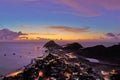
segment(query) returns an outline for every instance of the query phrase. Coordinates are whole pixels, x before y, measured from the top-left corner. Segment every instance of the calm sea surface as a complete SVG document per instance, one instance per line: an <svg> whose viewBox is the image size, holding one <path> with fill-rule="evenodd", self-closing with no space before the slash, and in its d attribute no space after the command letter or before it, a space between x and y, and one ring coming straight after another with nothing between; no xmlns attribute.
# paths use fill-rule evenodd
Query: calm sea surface
<svg viewBox="0 0 120 80"><path fill-rule="evenodd" d="M45 49L42 46L46 43L44 42L0 42L0 74L6 74L14 71L21 68L26 65L30 63L31 59L35 58L36 57L42 56L44 52ZM114 44L116 43L101 43L95 42L97 43L87 42L81 42L81 43L84 47L93 46L99 44L104 44L105 46L109 46ZM70 43L68 42L58 42L58 44L64 45L66 43Z"/></svg>

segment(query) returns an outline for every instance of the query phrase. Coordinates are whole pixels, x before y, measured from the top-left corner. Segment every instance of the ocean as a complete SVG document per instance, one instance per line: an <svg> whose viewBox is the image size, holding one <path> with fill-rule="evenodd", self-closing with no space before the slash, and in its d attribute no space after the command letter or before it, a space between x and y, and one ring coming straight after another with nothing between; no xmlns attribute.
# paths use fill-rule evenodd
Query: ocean
<svg viewBox="0 0 120 80"><path fill-rule="evenodd" d="M41 41L39 42L0 42L0 75L8 74L8 73L16 71L18 69L22 68L31 62L31 59L44 55L45 53L44 54L45 48L44 50L43 46L46 42ZM103 42L105 43L91 42L78 42L81 43L84 47L88 47L102 44L106 46L110 46L114 44L117 44L115 43L107 43ZM63 45L67 43L72 43L70 42L57 42L58 44Z"/></svg>
<svg viewBox="0 0 120 80"><path fill-rule="evenodd" d="M36 58L34 57L42 56L42 54L44 51L44 49L42 47L44 43L42 42L0 42L0 74L6 74L14 71L21 68L26 65L30 63L31 59Z"/></svg>

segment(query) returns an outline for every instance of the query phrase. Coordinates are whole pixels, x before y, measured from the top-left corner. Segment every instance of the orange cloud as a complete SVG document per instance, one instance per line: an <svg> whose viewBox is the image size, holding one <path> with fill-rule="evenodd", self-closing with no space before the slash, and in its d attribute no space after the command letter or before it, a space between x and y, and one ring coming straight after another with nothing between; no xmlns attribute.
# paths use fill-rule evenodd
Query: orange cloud
<svg viewBox="0 0 120 80"><path fill-rule="evenodd" d="M32 35L55 35L57 34L49 33L27 33L25 34Z"/></svg>
<svg viewBox="0 0 120 80"><path fill-rule="evenodd" d="M46 28L51 29L60 31L69 32L75 33L88 32L89 31L89 27L81 28L76 28L65 26L49 26Z"/></svg>

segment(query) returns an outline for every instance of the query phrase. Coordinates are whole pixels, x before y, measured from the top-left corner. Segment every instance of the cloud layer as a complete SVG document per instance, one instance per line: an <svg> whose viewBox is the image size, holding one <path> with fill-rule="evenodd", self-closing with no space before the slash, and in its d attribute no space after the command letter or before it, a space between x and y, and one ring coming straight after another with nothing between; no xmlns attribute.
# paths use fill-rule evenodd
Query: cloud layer
<svg viewBox="0 0 120 80"><path fill-rule="evenodd" d="M1 30L0 31L0 40L13 40L17 38L21 35L26 35L21 32L14 32L8 29L3 29Z"/></svg>
<svg viewBox="0 0 120 80"><path fill-rule="evenodd" d="M57 1L60 2L65 5L68 6L73 9L73 10L76 15L83 16L97 16L101 15L104 11L113 10L120 10L120 0L61 0Z"/></svg>
<svg viewBox="0 0 120 80"><path fill-rule="evenodd" d="M65 26L49 26L46 28L59 31L68 32L76 33L87 32L89 31L89 27L81 28L76 28Z"/></svg>
<svg viewBox="0 0 120 80"><path fill-rule="evenodd" d="M36 8L40 7L38 8L45 6L43 7L48 9L52 8L51 10L53 11L62 13L71 14L79 16L86 16L90 17L95 16L99 16L105 13L107 13L107 11L118 10L120 10L120 0L9 0L11 1L5 0L0 0L0 2L2 2L7 3L5 2L11 3L16 5L17 4L26 4L24 5L28 6L32 5L32 7L38 7ZM38 9L42 12L44 10Z"/></svg>
<svg viewBox="0 0 120 80"><path fill-rule="evenodd" d="M112 38L119 39L120 37L120 35L119 34L111 33L106 33L106 36Z"/></svg>

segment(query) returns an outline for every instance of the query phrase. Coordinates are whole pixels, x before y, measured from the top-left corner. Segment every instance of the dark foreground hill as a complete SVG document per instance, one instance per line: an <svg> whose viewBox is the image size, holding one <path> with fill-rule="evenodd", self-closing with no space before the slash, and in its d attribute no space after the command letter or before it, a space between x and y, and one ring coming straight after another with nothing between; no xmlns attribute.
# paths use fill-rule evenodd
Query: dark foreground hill
<svg viewBox="0 0 120 80"><path fill-rule="evenodd" d="M88 57L91 58L99 59L105 61L103 60L108 61L120 64L120 45L118 44L119 45L115 45L108 47L106 47L102 45L99 45L91 47L85 48L81 50L78 50L77 53L78 54L82 56Z"/></svg>

